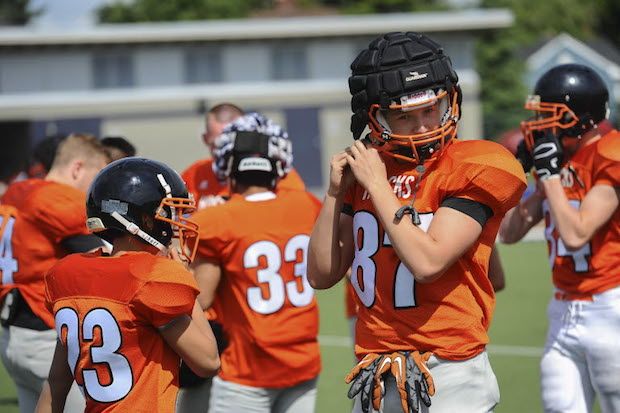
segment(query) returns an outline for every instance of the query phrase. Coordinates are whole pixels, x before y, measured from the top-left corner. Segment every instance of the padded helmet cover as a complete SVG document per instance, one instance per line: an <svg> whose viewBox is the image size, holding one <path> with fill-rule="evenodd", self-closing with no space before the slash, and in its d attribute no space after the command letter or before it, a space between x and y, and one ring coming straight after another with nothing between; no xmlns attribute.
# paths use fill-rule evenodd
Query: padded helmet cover
<svg viewBox="0 0 620 413"><path fill-rule="evenodd" d="M455 90L459 91L457 105L461 104L461 95L457 85L458 77L452 66L450 58L444 54L441 46L423 34L411 32L393 32L381 36L372 41L366 49L360 52L351 65L352 74L349 80L349 88L352 96L351 107L353 114L351 118L351 131L355 139L359 139L369 120L369 109L372 104L379 104L382 108L387 109L391 101L396 101L402 96L426 89L443 89L451 95Z"/></svg>

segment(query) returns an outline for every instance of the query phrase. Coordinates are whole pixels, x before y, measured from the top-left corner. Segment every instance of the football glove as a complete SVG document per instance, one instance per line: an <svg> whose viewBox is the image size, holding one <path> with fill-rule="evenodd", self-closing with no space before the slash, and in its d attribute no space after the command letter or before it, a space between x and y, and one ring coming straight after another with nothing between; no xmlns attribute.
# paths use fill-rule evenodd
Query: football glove
<svg viewBox="0 0 620 413"><path fill-rule="evenodd" d="M535 136L534 145L532 153L534 166L538 177L543 181L553 177L559 177L563 159L563 153L562 148L557 137L550 132L546 132L540 133Z"/></svg>
<svg viewBox="0 0 620 413"><path fill-rule="evenodd" d="M351 383L348 393L348 398L353 399L360 393L362 413L372 413L371 397L373 397L374 390L373 388L375 375L379 362L382 357L374 353L370 353L365 356L349 373L344 379L347 384Z"/></svg>
<svg viewBox="0 0 620 413"><path fill-rule="evenodd" d="M415 351L410 353L406 360L407 364L406 387L409 411L405 413L419 413L421 406L420 402L424 403L425 407L430 407L431 403L431 398L435 393L434 381L426 363L432 354L431 352L422 353Z"/></svg>
<svg viewBox="0 0 620 413"><path fill-rule="evenodd" d="M529 173L534 165L532 155L528 150L525 143L525 140L522 139L517 146L516 153L515 155L517 159L521 164L523 168L525 173Z"/></svg>

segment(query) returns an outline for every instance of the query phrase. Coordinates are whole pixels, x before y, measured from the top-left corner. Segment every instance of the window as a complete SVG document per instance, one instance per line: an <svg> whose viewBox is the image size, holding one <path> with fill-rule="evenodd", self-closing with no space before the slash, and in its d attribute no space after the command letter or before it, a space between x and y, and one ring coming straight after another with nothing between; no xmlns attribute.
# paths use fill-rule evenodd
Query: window
<svg viewBox="0 0 620 413"><path fill-rule="evenodd" d="M185 54L185 83L196 83L219 82L223 81L222 59L220 50L213 48L197 48L189 48Z"/></svg>
<svg viewBox="0 0 620 413"><path fill-rule="evenodd" d="M294 44L278 45L276 44L272 50L272 78L277 80L290 79L303 79L308 77L307 60L306 51L304 46L300 44Z"/></svg>
<svg viewBox="0 0 620 413"><path fill-rule="evenodd" d="M93 75L94 85L95 89L132 87L134 84L134 74L133 61L130 55L126 53L108 53L104 54L98 54L93 57Z"/></svg>

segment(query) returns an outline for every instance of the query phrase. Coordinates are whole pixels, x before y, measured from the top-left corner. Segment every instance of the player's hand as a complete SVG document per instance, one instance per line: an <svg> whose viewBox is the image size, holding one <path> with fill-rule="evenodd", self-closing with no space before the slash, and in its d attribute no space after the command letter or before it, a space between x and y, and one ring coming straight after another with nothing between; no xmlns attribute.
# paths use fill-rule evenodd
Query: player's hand
<svg viewBox="0 0 620 413"><path fill-rule="evenodd" d="M361 140L356 140L352 146L347 149L347 162L357 181L361 185L368 191L377 184L384 184L387 180L387 174L386 167L377 150L372 147L367 147L369 144Z"/></svg>
<svg viewBox="0 0 620 413"><path fill-rule="evenodd" d="M365 356L349 373L344 379L347 384L351 383L348 393L348 398L353 399L360 393L361 401L362 413L372 413L372 409L371 398L374 392L373 387L375 374L379 362L381 358L378 354L370 353Z"/></svg>
<svg viewBox="0 0 620 413"><path fill-rule="evenodd" d="M525 173L529 173L534 165L532 155L528 149L523 138L517 146L516 154L515 155L518 160L521 164L523 168Z"/></svg>
<svg viewBox="0 0 620 413"><path fill-rule="evenodd" d="M180 253L179 247L178 247L171 245L167 251L167 257L182 264L187 268L189 268L189 264L190 264L189 260L185 255Z"/></svg>
<svg viewBox="0 0 620 413"><path fill-rule="evenodd" d="M540 133L535 136L533 152L533 160L538 178L543 181L553 177L558 177L562 166L563 156L562 148L557 137L550 132L543 132L545 133Z"/></svg>
<svg viewBox="0 0 620 413"><path fill-rule="evenodd" d="M346 160L347 153L344 151L334 155L331 160L330 167L330 182L328 190L328 194L331 196L336 197L343 194L353 181L353 176Z"/></svg>
<svg viewBox="0 0 620 413"><path fill-rule="evenodd" d="M406 387L409 410L411 412L419 413L421 405L421 401L426 407L430 407L431 403L431 398L435 393L434 381L430 372L426 365L426 363L432 354L431 352L422 353L415 351L410 353L406 360L407 364L407 374L405 387Z"/></svg>

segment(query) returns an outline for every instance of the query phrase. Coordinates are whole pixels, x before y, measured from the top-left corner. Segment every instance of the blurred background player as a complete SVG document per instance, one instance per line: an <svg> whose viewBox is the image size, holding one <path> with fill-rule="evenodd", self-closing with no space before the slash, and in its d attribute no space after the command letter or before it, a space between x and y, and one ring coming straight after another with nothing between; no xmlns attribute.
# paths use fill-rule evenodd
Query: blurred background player
<svg viewBox="0 0 620 413"><path fill-rule="evenodd" d="M620 133L608 125L608 90L599 75L589 67L576 64L567 64L553 67L537 81L533 95L528 98L525 108L534 112L535 117L521 123L525 139L518 154L526 172L535 167L538 190L506 215L500 231L502 242L513 243L523 238L530 229L544 218L555 292L548 307L549 325L546 344L540 367L543 405L546 412L591 412L596 393L603 412L620 412L620 355L617 344L620 340L620 251Z"/></svg>
<svg viewBox="0 0 620 413"><path fill-rule="evenodd" d="M198 209L222 203L230 194L228 181L222 177L218 177L214 174L215 169L212 157L195 162L181 174L187 185L188 189L195 197ZM216 139L227 125L244 115L244 111L234 104L225 102L215 105L208 111L205 121L205 131L202 136L204 142L213 157L214 143ZM298 190L305 191L305 186L300 175L292 168L289 173L279 181L278 190Z"/></svg>
<svg viewBox="0 0 620 413"><path fill-rule="evenodd" d="M215 171L221 177L230 178L231 198L224 204L197 212L193 217L201 227L197 258L193 266L201 291L199 299L204 309L210 307L217 294L217 313L230 344L221 354L222 368L220 373L213 381L209 411L213 413L226 412L314 412L317 379L320 369L320 357L318 341L318 310L313 290L306 279L306 255L309 235L320 208L306 191L275 192L278 181L289 172L292 162L292 147L285 130L260 114L250 113L238 119L224 129L215 146Z"/></svg>
<svg viewBox="0 0 620 413"><path fill-rule="evenodd" d="M213 171L213 151L215 139L220 135L224 127L244 114L243 110L237 106L231 103L222 103L214 106L207 112L205 120L205 131L202 135L203 142L209 150L210 157L196 162L186 169L182 174L182 176L187 185L189 192L193 194L198 209L218 204L224 201L220 195L227 194L228 183L217 179Z"/></svg>
<svg viewBox="0 0 620 413"><path fill-rule="evenodd" d="M43 275L61 258L70 253L90 251L103 245L97 237L89 233L86 227L85 193L94 177L109 161L108 155L99 141L94 136L75 134L69 136L60 143L51 167L44 180L40 179L29 179L13 183L1 199L0 231L2 246L2 282L0 286L1 318L3 329L0 344L2 360L17 388L19 407L22 413L33 411L51 364L56 341L53 316L45 306L44 285ZM77 411L85 406L80 392L72 392L67 404L67 411Z"/></svg>
<svg viewBox="0 0 620 413"><path fill-rule="evenodd" d="M490 141L457 141L456 134L461 96L457 75L440 45L424 35L410 32L386 34L375 39L352 63L352 75L349 79L353 112L351 129L356 140L352 146L332 158L329 189L311 238L308 256L308 278L314 288L329 288L338 282L351 266L351 280L359 300L355 350L360 362L345 379L352 384L348 396L355 399L354 411L410 412L431 406L429 411L490 412L499 401L498 385L485 350L495 299L493 286L489 278L489 262L498 228L505 212L517 203L525 187L525 177L520 166L506 149ZM366 126L370 126L370 134L359 140Z"/></svg>
<svg viewBox="0 0 620 413"><path fill-rule="evenodd" d="M136 149L126 138L119 136L108 136L101 139L101 142L108 152L110 157L114 161L123 158L136 156Z"/></svg>
<svg viewBox="0 0 620 413"><path fill-rule="evenodd" d="M45 277L47 307L54 313L59 339L49 377L49 385L39 401L37 412L59 411L63 408L68 389L74 380L87 396L86 411L116 410L123 411L174 412L177 393L180 357L200 376L214 375L220 366L214 337L196 300L198 288L186 265L193 257L198 227L190 220L183 217L195 207L180 176L164 164L142 158L128 158L112 163L97 176L89 191L87 203L89 229L113 245L112 255L105 255L100 251L88 254L74 254L59 261ZM179 248L170 245L174 236L179 242Z"/></svg>

